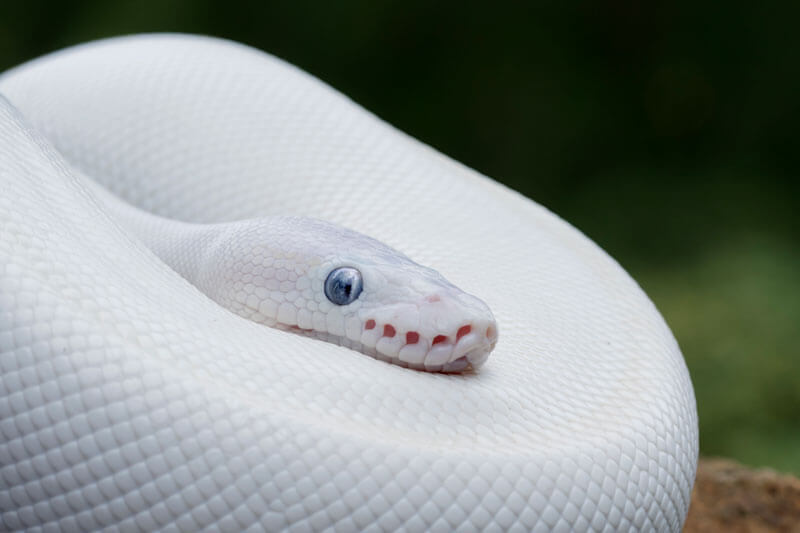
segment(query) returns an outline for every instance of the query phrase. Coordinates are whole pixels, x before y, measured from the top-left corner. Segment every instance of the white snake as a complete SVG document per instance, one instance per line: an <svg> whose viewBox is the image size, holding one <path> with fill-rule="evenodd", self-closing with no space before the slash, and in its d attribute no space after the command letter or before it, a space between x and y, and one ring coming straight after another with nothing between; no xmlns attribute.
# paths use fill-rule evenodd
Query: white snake
<svg viewBox="0 0 800 533"><path fill-rule="evenodd" d="M618 265L577 231L539 206L401 134L318 81L263 52L209 38L168 35L119 38L76 47L23 65L0 77L0 390L0 526L1 530L269 530L407 531L680 530L687 511L697 458L697 420L693 391L680 351L654 306ZM324 298L326 276L340 265L359 269L365 290L355 303L337 307ZM332 225L296 216L324 219L369 235L435 269L489 304L502 331L496 351L497 327L485 305L384 245ZM330 343L270 328L235 315L204 295L147 249L142 240L218 302L258 322L312 332ZM118 204L86 179L86 175L137 207L165 217L214 225L167 223ZM389 365L336 343L415 368L448 371L483 366L463 374L431 373Z"/></svg>
<svg viewBox="0 0 800 533"><path fill-rule="evenodd" d="M102 200L115 219L139 238L167 264L205 294L224 307L252 321L346 346L385 361L420 370L455 372L476 369L482 365L497 342L498 330L494 317L484 302L459 290L435 271L415 263L397 251L367 236L316 219L281 216L214 224L181 223L153 215L126 204L89 181L89 185Z"/></svg>

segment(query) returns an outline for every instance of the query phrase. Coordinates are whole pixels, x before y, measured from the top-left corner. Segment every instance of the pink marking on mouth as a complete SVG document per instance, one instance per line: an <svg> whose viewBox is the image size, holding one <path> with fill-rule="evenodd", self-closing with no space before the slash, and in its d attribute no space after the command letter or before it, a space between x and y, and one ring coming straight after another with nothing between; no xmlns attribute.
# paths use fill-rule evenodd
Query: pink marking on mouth
<svg viewBox="0 0 800 533"><path fill-rule="evenodd" d="M461 339L464 336L470 333L472 328L471 329L471 325L466 325L459 328L459 329L457 333L456 340L457 341Z"/></svg>

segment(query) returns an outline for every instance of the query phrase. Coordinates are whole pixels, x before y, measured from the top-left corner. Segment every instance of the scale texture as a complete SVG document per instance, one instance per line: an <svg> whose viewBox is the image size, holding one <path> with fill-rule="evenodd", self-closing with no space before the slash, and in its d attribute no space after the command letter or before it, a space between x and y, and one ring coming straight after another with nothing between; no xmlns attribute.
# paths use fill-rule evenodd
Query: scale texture
<svg viewBox="0 0 800 533"><path fill-rule="evenodd" d="M0 158L0 529L15 531L198 531L322 530L351 531L555 531L680 530L687 513L698 448L696 405L689 376L677 344L655 307L621 267L579 232L543 208L393 129L323 83L269 55L229 42L200 37L163 35L112 39L69 49L23 65L0 77ZM461 288L487 301L500 327L499 345L479 371L463 375L428 374L390 365L344 348L251 323L212 303L111 220L84 182L88 175L124 199L157 214L188 221L216 222L276 214L315 216L365 233L436 269Z"/></svg>

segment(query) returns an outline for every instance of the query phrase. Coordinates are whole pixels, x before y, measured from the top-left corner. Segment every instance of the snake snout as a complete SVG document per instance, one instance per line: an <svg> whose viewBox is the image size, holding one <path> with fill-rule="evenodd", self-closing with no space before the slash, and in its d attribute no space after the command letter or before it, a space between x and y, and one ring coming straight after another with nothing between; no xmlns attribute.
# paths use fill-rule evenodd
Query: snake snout
<svg viewBox="0 0 800 533"><path fill-rule="evenodd" d="M498 336L498 327L493 315L484 302L451 286L439 284L432 287L424 287L404 301L362 310L359 317L362 327L352 331L351 338L364 346L379 359L415 369L437 372L459 372L477 368L484 363L495 346Z"/></svg>
<svg viewBox="0 0 800 533"><path fill-rule="evenodd" d="M420 308L420 324L432 326L432 331L428 330L430 346L421 363L426 370L448 372L461 372L471 369L476 369L484 363L496 345L498 334L498 328L494 317L486 304L475 297L459 291L426 297L424 304Z"/></svg>
<svg viewBox="0 0 800 533"><path fill-rule="evenodd" d="M456 335L456 341L449 359L442 367L443 372L460 372L470 368L477 369L487 360L489 355L496 345L498 335L496 323L492 320L482 320L460 327Z"/></svg>
<svg viewBox="0 0 800 533"><path fill-rule="evenodd" d="M471 368L476 369L484 363L495 346L497 339L497 325L493 320L474 320L454 328L443 330L423 341L417 331L407 333L406 337L414 341L413 346L408 345L399 351L398 358L403 362L419 366L429 371L460 372Z"/></svg>
<svg viewBox="0 0 800 533"><path fill-rule="evenodd" d="M436 326L436 321L424 322L417 319L411 321L413 325L397 320L392 322L369 318L364 323L364 328L360 339L362 343L374 349L380 358L400 365L422 370L448 372L461 372L471 368L476 369L484 363L497 342L497 325L493 318L472 319L468 322L458 322L449 327L446 323Z"/></svg>

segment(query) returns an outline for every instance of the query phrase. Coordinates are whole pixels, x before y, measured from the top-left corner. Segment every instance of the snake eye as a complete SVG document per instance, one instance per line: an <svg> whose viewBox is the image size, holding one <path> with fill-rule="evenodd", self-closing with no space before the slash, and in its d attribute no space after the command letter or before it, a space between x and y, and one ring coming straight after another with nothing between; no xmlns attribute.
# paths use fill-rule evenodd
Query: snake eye
<svg viewBox="0 0 800 533"><path fill-rule="evenodd" d="M363 286L361 274L357 269L350 267L340 267L331 271L326 280L324 288L326 297L333 303L337 305L346 305L351 303L357 299L362 291Z"/></svg>

